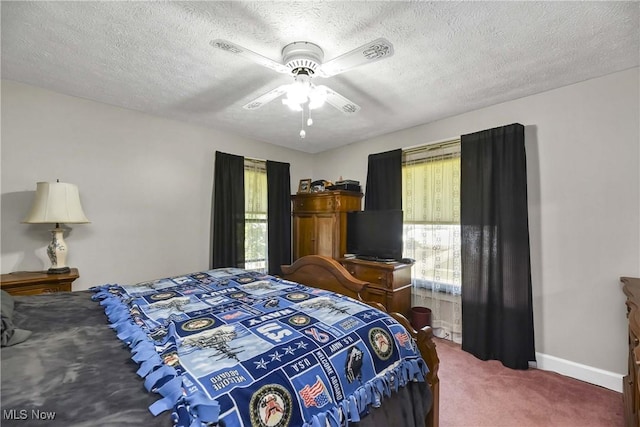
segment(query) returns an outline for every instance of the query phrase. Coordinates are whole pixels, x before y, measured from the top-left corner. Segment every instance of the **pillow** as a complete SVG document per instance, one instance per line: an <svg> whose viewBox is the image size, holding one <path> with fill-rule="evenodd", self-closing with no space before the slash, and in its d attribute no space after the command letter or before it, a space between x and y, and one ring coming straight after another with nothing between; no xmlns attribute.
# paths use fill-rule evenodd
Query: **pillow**
<svg viewBox="0 0 640 427"><path fill-rule="evenodd" d="M15 328L12 321L14 310L14 300L12 296L5 291L0 290L0 305L1 331L0 343L2 347L15 345L25 341L31 335L31 331Z"/></svg>

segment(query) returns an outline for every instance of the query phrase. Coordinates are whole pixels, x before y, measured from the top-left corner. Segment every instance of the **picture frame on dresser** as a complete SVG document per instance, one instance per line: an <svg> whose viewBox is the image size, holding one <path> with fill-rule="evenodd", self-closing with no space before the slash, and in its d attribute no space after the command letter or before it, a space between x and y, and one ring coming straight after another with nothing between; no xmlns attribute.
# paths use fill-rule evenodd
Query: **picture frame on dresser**
<svg viewBox="0 0 640 427"><path fill-rule="evenodd" d="M298 194L309 193L311 192L311 179L309 178L307 179L301 179L299 182L298 190L297 192Z"/></svg>

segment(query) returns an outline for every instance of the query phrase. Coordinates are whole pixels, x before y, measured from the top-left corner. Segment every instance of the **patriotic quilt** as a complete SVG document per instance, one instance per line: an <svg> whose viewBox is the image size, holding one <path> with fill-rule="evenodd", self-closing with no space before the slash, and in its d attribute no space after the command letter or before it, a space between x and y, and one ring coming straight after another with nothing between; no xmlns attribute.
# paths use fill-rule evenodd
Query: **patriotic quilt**
<svg viewBox="0 0 640 427"><path fill-rule="evenodd" d="M128 285L106 285L94 288L93 300L99 301L119 338L130 347L133 360L139 364L138 372L148 391L158 393L160 399L148 409L155 415L170 409L176 425L195 427L206 425L267 427L302 426L322 427L347 425L360 420L371 407L377 407L396 390L411 381L424 381L428 369L413 340L404 327L385 313L351 298L249 270L225 268Z"/></svg>

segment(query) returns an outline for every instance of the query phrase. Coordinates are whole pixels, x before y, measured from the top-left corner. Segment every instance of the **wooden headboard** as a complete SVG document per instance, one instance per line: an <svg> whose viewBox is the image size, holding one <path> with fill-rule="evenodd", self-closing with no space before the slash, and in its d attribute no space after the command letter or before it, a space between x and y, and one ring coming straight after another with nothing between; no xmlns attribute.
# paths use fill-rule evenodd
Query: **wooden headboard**
<svg viewBox="0 0 640 427"><path fill-rule="evenodd" d="M316 255L310 255L298 259L295 263L289 266L285 265L281 266L285 279L322 289L324 289L361 300L359 294L368 284L368 282L362 281L350 275L346 269L334 259Z"/></svg>

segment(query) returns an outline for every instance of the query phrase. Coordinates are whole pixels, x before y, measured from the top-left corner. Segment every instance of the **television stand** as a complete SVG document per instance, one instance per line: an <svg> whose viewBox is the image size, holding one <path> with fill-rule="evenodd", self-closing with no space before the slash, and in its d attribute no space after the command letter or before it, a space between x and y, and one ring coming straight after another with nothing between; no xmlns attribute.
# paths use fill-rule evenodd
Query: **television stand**
<svg viewBox="0 0 640 427"><path fill-rule="evenodd" d="M355 258L343 258L338 260L347 270L353 276L370 284L361 294L361 298L366 301L374 301L382 304L389 311L399 312L410 320L411 298L411 270L413 263L402 263L394 261L388 262L367 260Z"/></svg>

